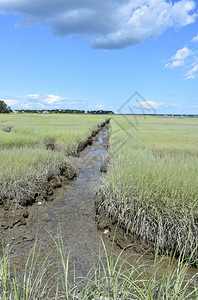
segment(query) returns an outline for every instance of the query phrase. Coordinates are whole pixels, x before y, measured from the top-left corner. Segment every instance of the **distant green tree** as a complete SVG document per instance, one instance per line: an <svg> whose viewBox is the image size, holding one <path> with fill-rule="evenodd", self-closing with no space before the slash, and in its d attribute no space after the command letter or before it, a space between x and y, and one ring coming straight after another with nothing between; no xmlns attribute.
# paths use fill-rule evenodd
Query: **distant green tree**
<svg viewBox="0 0 198 300"><path fill-rule="evenodd" d="M12 111L12 109L8 106L7 105L3 100L0 100L0 113L11 113Z"/></svg>

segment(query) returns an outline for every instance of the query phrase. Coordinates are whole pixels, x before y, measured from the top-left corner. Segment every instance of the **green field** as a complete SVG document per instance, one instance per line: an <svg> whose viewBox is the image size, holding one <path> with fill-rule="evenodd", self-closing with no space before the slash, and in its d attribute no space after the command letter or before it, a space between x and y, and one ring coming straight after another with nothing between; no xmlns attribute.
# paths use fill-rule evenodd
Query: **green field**
<svg viewBox="0 0 198 300"><path fill-rule="evenodd" d="M162 252L175 250L178 255L184 249L186 258L190 255L198 243L198 136L198 119L193 119L153 118L149 117L145 118L123 117L114 117L111 122L110 147L108 158L108 172L103 178L103 182L99 194L101 206L104 209L108 216L115 220L131 235L152 244ZM195 264L197 263L198 252L195 251L191 261Z"/></svg>
<svg viewBox="0 0 198 300"><path fill-rule="evenodd" d="M102 116L78 115L54 115L22 114L14 115L8 114L0 114L0 199L0 203L11 200L17 205L22 203L26 203L26 199L34 192L41 189L45 184L49 175L59 175L60 169L69 167L68 154L76 152L80 142L84 142L98 124L102 123L106 118ZM2 130L13 126L12 130L9 132Z"/></svg>

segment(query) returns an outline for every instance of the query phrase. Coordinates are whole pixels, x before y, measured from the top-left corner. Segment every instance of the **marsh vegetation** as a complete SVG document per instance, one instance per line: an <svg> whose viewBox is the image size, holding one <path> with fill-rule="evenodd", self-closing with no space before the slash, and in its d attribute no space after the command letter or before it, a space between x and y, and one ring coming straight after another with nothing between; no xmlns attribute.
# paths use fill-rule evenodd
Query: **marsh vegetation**
<svg viewBox="0 0 198 300"><path fill-rule="evenodd" d="M98 125L105 121L105 117L98 116L62 115L14 115L2 114L0 117L0 128L13 127L12 131L8 132L0 129L0 204L10 203L8 205L22 205L31 204L35 199L35 194L48 188L48 183L51 179L55 179L60 185L60 180L56 179L63 175L71 179L75 176L75 170L73 170L67 155L76 154L79 148L83 148L90 140L91 135ZM46 197L45 193L43 196Z"/></svg>
<svg viewBox="0 0 198 300"><path fill-rule="evenodd" d="M93 266L83 278L76 278L74 269L74 279L70 281L70 256L64 244L78 239L78 235L70 239L65 232L55 236L46 231L44 247L38 239L25 262L24 270L15 270L16 256L13 261L14 245L8 245L3 249L0 260L0 300L58 299L106 300L157 299L197 299L198 295L196 271L189 276L190 265L197 266L198 222L198 147L198 119L169 119L133 117L112 116L109 130L109 146L101 182L96 182L99 177L94 175L100 168L100 162L94 170L94 164L85 164L84 168L89 174L89 178L82 177L70 188L69 206L63 203L68 199L64 197L47 211L49 217L43 221L50 225L49 218L57 213L62 218L65 231L69 230L65 225L74 221L74 217L78 216L76 224L80 224L80 213L84 217L83 221L91 222L85 211L79 212L78 202L83 204L84 211L97 194L96 205L98 213L105 215L108 221L120 227L124 234L139 242L143 242L154 248L156 252L151 265L142 264L138 259L135 265L122 256L124 249L115 255L113 245L108 249L102 240L98 256L93 261ZM62 185L65 177L71 179L77 175L70 155L75 156L90 143L92 138L99 129L98 125L105 122L106 116L72 115L0 115L0 126L4 128L9 126L13 128L9 131L0 130L0 204L6 211L10 207L20 210L22 206L32 204L37 198L47 200L50 190ZM52 264L47 254L47 249L54 243L53 256L56 248L57 258ZM83 235L86 226L83 225L79 231L81 235L81 248L83 243L88 244ZM91 186L88 203L83 195L90 186ZM80 158L90 158L90 154L88 150L86 154ZM92 159L96 164L96 155L92 153ZM52 268L55 273L49 278L45 274L52 274ZM90 225L89 237L93 231ZM52 223L49 228L53 228L56 223ZM92 175L95 181L90 183ZM94 189L94 183L100 188ZM77 190L72 195L72 188ZM40 237L44 239L42 231ZM82 183L87 185L82 187Z"/></svg>
<svg viewBox="0 0 198 300"><path fill-rule="evenodd" d="M103 178L98 197L99 209L104 210L107 216L120 225L127 234L151 244L162 253L175 251L178 256L183 250L185 259L191 256L191 261L195 266L197 263L198 251L192 251L197 247L198 241L198 148L198 137L197 133L198 127L198 119L177 119L141 118L127 117L128 119L121 117L112 118L111 125L109 154L107 158L108 164L108 172ZM138 123L138 127L133 126L134 122Z"/></svg>

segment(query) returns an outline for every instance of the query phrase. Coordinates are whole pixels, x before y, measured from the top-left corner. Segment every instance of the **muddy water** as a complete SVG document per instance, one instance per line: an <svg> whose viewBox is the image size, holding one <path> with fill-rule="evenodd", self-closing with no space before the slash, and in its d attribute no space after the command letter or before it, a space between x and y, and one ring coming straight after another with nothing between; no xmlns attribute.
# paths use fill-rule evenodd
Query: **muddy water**
<svg viewBox="0 0 198 300"><path fill-rule="evenodd" d="M95 207L94 200L97 188L100 182L101 173L101 169L108 145L108 126L105 126L97 135L93 140L92 146L88 146L80 153L79 157L70 157L71 163L78 172L78 176L75 180L66 182L61 188L56 190L52 198L41 206L36 203L31 207L28 208L29 212L29 216L26 220L26 224L19 226L17 224L11 229L5 231L4 241L11 247L11 256L15 262L15 266L20 269L33 246L37 238L37 249L40 249L40 261L49 254L49 261L55 265L57 258L57 250L55 245L50 236L50 234L56 239L60 231L65 247L65 253L70 253L71 268L75 268L75 272L77 277L85 276L89 270L93 265L93 258L97 252L101 234L97 229L97 225L95 221Z"/></svg>
<svg viewBox="0 0 198 300"><path fill-rule="evenodd" d="M50 264L47 275L50 279L59 269L59 265L60 261L55 244L50 235L57 239L60 232L64 245L64 251L66 254L70 253L70 273L72 277L75 270L75 277L84 277L93 265L93 259L97 257L101 236L105 241L106 245L110 248L114 237L114 229L107 219L100 222L99 231L95 219L95 199L96 191L100 183L101 173L104 158L107 152L108 144L108 126L105 126L97 135L93 140L92 146L88 146L80 153L79 157L71 157L71 162L78 171L78 175L76 180L67 182L60 188L56 190L50 202L46 202L41 206L35 203L33 206L28 208L29 214L25 224L19 224L10 229L6 230L4 239L11 249L11 258L15 263L16 269L20 270L24 268L24 263L37 238L36 253L40 253L38 263L42 264L43 260L48 256L48 264ZM114 251L118 254L120 251L120 246L128 246L130 242L132 245L125 250L124 257L130 257L130 262L137 265L144 262L151 269L154 257L152 248L127 239L121 230L117 230L117 234L115 240ZM190 268L189 273L189 277L193 276L198 270ZM105 235L104 230L110 230Z"/></svg>

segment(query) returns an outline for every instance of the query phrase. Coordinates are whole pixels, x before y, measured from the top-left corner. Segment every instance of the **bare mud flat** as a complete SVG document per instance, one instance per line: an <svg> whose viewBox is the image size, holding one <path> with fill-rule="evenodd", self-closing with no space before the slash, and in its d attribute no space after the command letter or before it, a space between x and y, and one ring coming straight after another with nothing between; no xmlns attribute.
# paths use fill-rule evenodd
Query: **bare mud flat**
<svg viewBox="0 0 198 300"><path fill-rule="evenodd" d="M129 258L133 264L138 264L144 261L148 266L152 266L154 257L154 253L151 247L130 240L126 237L121 229L116 229L117 233L115 236L115 227L103 216L96 216L95 200L97 189L100 184L101 171L106 153L107 155L109 133L107 124L93 137L91 146L89 145L81 151L78 157L71 157L71 162L77 171L78 175L75 179L63 183L62 187L55 189L54 193L47 201L40 204L35 203L24 210L23 221L19 221L10 228L5 229L2 236L3 244L11 247L11 261L13 261L17 271L23 270L27 258L36 241L36 253L39 253L38 266L48 257L47 261L49 265L47 272L47 277L50 278L59 272L60 260L57 249L52 237L57 240L61 233L64 245L64 251L66 255L70 252L70 270L71 278L75 274L76 278L84 278L93 266L93 259L97 257L102 236L106 245L110 248L114 239L115 241L114 250L119 254L121 247L127 247L123 255ZM196 274L197 270L191 267L189 271L189 276ZM1 219L6 211L1 210Z"/></svg>

